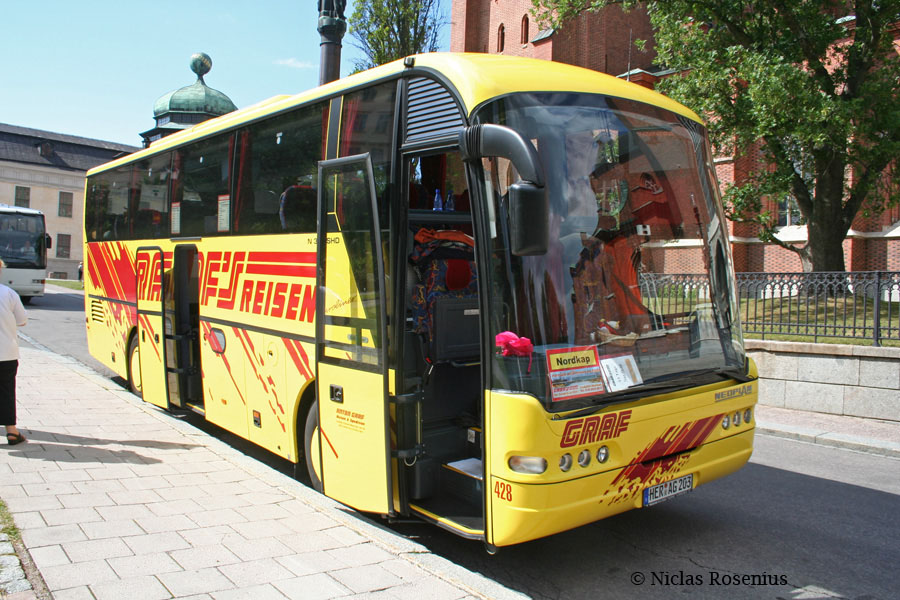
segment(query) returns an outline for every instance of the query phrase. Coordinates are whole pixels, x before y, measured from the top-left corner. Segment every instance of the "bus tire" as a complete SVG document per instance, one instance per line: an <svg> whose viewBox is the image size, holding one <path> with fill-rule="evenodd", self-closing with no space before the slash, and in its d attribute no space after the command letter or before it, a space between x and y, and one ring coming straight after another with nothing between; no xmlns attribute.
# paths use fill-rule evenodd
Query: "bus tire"
<svg viewBox="0 0 900 600"><path fill-rule="evenodd" d="M318 430L318 401L314 400L307 414L304 431L304 451L306 464L309 477L312 487L319 492L323 492L323 486L322 481L318 473L317 468L320 463L320 448Z"/></svg>
<svg viewBox="0 0 900 600"><path fill-rule="evenodd" d="M136 334L131 337L129 342L126 361L127 369L128 384L130 391L138 397L142 397L142 385L140 365L140 358L138 340L138 335Z"/></svg>

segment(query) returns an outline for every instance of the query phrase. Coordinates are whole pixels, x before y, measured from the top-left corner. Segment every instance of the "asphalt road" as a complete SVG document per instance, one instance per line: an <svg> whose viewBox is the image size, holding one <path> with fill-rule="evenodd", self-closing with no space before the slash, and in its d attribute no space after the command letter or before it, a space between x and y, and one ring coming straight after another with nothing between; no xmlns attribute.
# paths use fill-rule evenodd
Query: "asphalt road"
<svg viewBox="0 0 900 600"><path fill-rule="evenodd" d="M756 449L749 465L736 474L649 509L634 511L556 536L500 550L496 556L487 555L482 546L426 524L394 523L387 526L425 545L435 553L534 598L575 600L583 598L669 598L688 593L697 598L776 598L795 600L842 598L889 600L900 596L900 460L757 435ZM23 332L43 345L111 374L86 352L82 295L72 291L48 286L49 293L28 306L29 322ZM281 471L290 472L291 465L195 417L187 417L194 424Z"/></svg>

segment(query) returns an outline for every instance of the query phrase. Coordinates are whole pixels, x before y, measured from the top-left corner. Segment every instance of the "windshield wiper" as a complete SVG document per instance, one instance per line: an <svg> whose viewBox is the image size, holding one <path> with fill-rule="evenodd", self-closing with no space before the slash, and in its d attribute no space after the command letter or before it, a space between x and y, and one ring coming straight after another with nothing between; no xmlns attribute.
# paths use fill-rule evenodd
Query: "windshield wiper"
<svg viewBox="0 0 900 600"><path fill-rule="evenodd" d="M646 392L661 390L672 392L693 387L699 384L692 380L699 376L716 375L743 383L753 379L747 376L747 368L726 367L728 368L714 368L683 372L675 375L666 375L646 380L641 384L629 387L628 389L606 395L596 401L594 405L581 409L560 418L565 420L593 414L609 404L618 403L650 395Z"/></svg>

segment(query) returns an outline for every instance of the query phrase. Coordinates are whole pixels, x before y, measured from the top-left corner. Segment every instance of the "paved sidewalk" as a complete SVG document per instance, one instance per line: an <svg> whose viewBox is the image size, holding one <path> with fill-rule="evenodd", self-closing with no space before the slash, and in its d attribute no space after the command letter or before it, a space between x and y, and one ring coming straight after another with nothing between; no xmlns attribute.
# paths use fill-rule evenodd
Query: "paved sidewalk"
<svg viewBox="0 0 900 600"><path fill-rule="evenodd" d="M757 433L771 435L823 445L900 458L900 422L881 421L873 419L810 412L758 405L756 411Z"/></svg>
<svg viewBox="0 0 900 600"><path fill-rule="evenodd" d="M18 380L20 425L30 439L28 444L0 448L0 495L14 517L30 558L56 600L201 598L221 600L236 599L365 597L410 599L523 598L518 593L434 555L425 548L387 530L191 426L148 405L80 363L41 348L23 348ZM757 410L757 432L900 458L900 424L759 406ZM33 590L8 542L0 539L0 597L23 600L48 597L42 587Z"/></svg>
<svg viewBox="0 0 900 600"><path fill-rule="evenodd" d="M76 361L42 349L22 348L18 379L20 427L30 439L26 445L0 447L0 496L11 511L30 556L55 600L236 599L367 597L393 599L523 598L517 593L434 555L425 548L380 527L220 441L148 405ZM0 562L0 583L6 578L20 587L1 587L15 600L38 598L41 592L24 588L19 566ZM0 545L0 561L12 562L8 556ZM473 543L473 552L482 552L481 546Z"/></svg>

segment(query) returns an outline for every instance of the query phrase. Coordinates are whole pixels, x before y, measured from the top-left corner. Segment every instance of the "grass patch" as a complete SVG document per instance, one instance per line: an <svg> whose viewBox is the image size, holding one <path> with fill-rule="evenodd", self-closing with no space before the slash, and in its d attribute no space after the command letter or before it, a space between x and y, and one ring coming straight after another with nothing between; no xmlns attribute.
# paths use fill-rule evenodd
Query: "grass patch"
<svg viewBox="0 0 900 600"><path fill-rule="evenodd" d="M79 290L83 289L83 283L78 281L57 279L57 280L48 281L48 284L51 285L73 289L77 289Z"/></svg>
<svg viewBox="0 0 900 600"><path fill-rule="evenodd" d="M8 535L10 540L21 541L20 533L18 529L15 525L12 516L4 502L0 499L0 532Z"/></svg>

